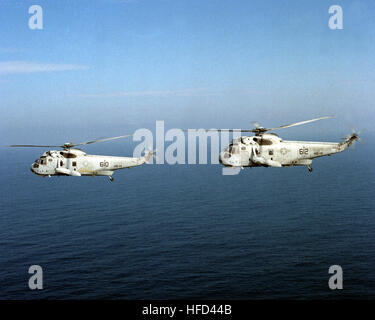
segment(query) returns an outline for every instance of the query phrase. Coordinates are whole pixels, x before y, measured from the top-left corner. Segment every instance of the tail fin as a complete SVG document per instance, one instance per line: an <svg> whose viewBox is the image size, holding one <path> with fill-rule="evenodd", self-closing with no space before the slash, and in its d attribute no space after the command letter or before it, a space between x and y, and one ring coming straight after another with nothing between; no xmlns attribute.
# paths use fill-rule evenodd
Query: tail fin
<svg viewBox="0 0 375 320"><path fill-rule="evenodd" d="M344 141L340 143L341 146L345 146L345 148L349 147L350 146L357 140L359 140L359 133L353 132L353 133L347 136Z"/></svg>
<svg viewBox="0 0 375 320"><path fill-rule="evenodd" d="M145 156L144 158L147 163L151 158L155 156L155 154L156 150L150 150Z"/></svg>

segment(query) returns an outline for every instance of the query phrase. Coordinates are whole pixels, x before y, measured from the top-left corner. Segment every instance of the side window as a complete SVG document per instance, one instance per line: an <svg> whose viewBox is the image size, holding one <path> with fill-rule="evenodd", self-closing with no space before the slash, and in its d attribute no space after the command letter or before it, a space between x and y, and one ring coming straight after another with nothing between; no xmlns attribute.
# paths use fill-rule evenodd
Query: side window
<svg viewBox="0 0 375 320"><path fill-rule="evenodd" d="M60 163L61 168L64 164L62 160L61 159Z"/></svg>
<svg viewBox="0 0 375 320"><path fill-rule="evenodd" d="M273 155L274 154L273 149L270 149L269 151L269 155Z"/></svg>
<svg viewBox="0 0 375 320"><path fill-rule="evenodd" d="M263 146L264 145L272 145L273 144L271 140L265 139L261 139L259 143L259 144Z"/></svg>
<svg viewBox="0 0 375 320"><path fill-rule="evenodd" d="M73 161L72 164L72 166L77 166L77 165L76 161Z"/></svg>

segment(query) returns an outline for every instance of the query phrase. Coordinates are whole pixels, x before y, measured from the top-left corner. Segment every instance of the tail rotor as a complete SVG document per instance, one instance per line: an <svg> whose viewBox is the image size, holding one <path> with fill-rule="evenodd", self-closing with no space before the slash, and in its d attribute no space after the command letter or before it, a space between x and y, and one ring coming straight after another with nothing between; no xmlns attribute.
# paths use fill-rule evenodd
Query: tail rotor
<svg viewBox="0 0 375 320"><path fill-rule="evenodd" d="M146 162L149 162L151 158L155 158L156 160L156 150L152 150L151 146L149 144L146 148L145 146L144 153L144 157Z"/></svg>
<svg viewBox="0 0 375 320"><path fill-rule="evenodd" d="M357 131L354 129L352 129L352 133L343 138L343 144L345 144L349 147L355 148L354 147L354 142L358 141L361 142L363 141L359 136L361 132L362 131Z"/></svg>

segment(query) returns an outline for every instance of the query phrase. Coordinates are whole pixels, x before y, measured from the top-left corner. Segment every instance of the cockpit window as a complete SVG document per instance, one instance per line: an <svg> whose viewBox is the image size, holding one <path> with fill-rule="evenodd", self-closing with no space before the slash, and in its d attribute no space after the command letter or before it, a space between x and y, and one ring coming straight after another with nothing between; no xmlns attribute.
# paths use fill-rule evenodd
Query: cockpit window
<svg viewBox="0 0 375 320"><path fill-rule="evenodd" d="M46 163L46 157L41 157L40 159L40 163L41 165L45 165Z"/></svg>
<svg viewBox="0 0 375 320"><path fill-rule="evenodd" d="M233 146L231 149L231 153L234 154L238 154L239 152L239 147L237 146Z"/></svg>

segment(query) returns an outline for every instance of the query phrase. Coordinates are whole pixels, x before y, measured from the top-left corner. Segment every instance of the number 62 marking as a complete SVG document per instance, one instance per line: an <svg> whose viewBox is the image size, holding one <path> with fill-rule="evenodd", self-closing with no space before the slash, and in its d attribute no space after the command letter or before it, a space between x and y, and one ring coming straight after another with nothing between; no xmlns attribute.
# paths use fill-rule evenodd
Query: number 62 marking
<svg viewBox="0 0 375 320"><path fill-rule="evenodd" d="M302 155L307 155L308 153L308 148L302 147L304 148L300 148L299 150L299 154Z"/></svg>

